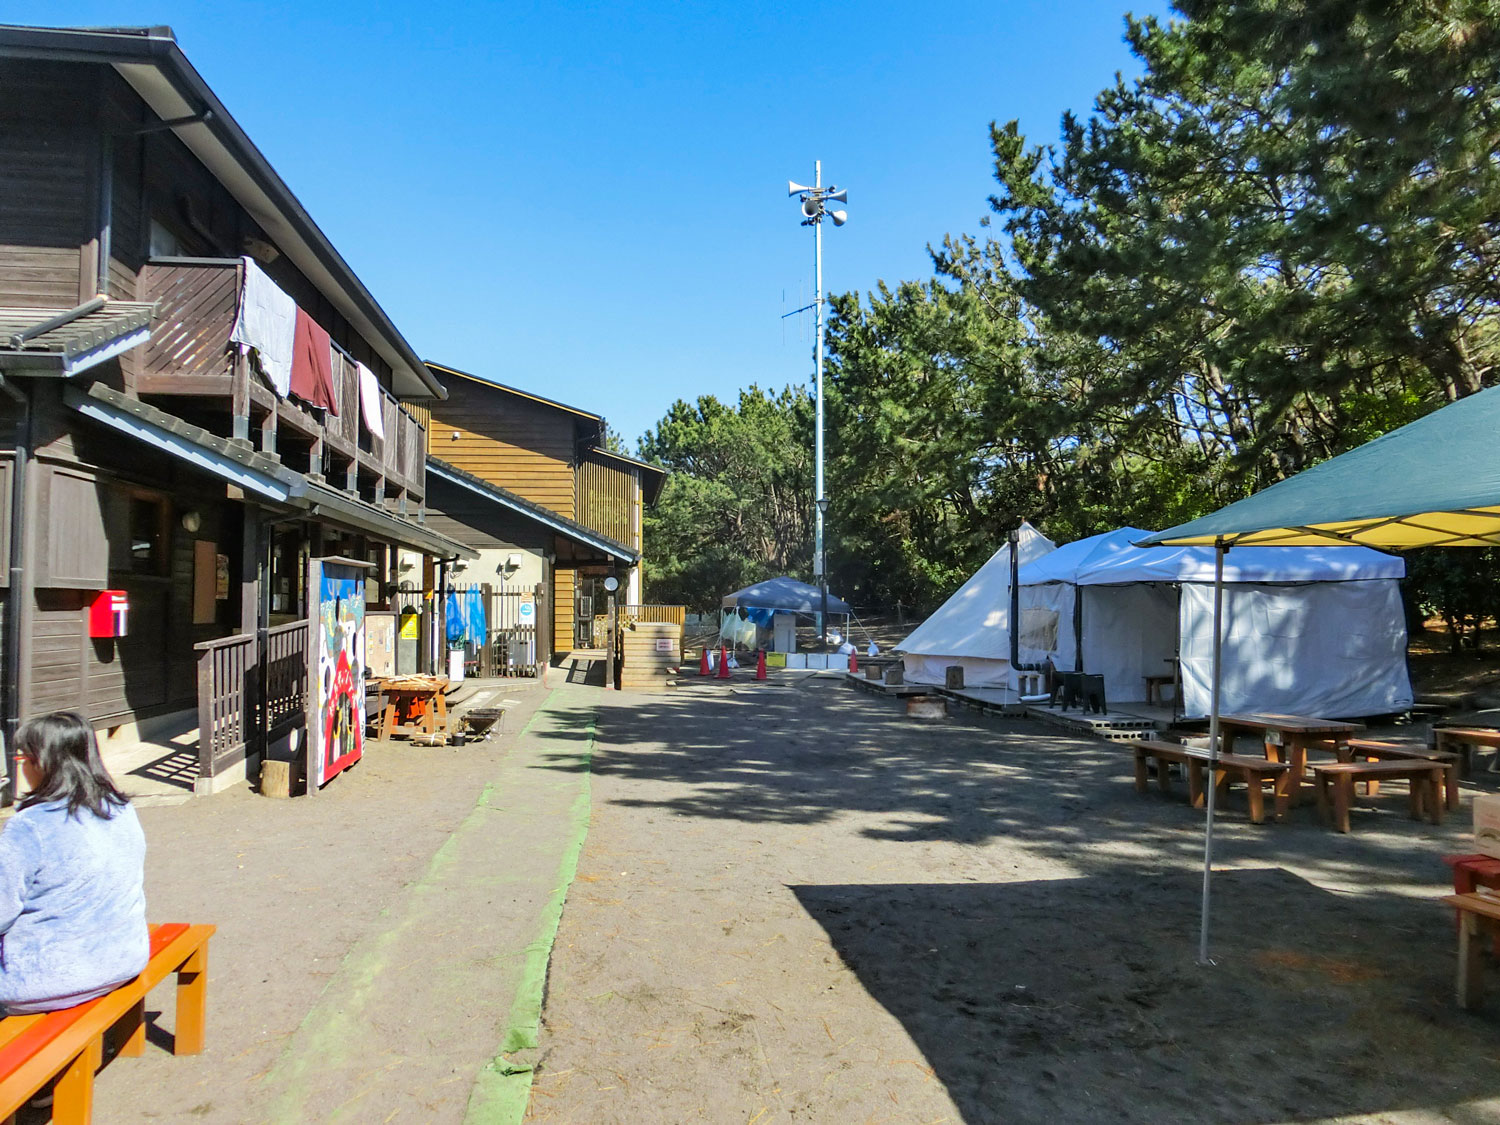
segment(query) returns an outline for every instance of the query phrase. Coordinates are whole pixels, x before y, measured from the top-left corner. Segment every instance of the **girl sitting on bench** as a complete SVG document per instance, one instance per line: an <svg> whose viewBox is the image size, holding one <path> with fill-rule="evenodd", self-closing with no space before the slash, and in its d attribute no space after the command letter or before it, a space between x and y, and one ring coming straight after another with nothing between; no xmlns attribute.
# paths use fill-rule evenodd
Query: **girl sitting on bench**
<svg viewBox="0 0 1500 1125"><path fill-rule="evenodd" d="M0 1002L6 1015L67 1008L102 995L135 978L146 966L150 947L143 892L145 841L136 812L105 771L90 724L75 712L57 712L28 719L17 731L16 742L29 792L0 834Z"/></svg>

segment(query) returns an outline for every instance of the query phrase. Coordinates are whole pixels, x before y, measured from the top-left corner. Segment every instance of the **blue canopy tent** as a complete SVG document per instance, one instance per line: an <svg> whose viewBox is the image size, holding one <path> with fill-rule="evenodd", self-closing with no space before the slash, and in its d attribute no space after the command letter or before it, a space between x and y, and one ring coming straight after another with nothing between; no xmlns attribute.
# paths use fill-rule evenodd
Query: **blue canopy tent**
<svg viewBox="0 0 1500 1125"><path fill-rule="evenodd" d="M743 607L804 614L815 614L820 612L822 594L818 588L786 576L782 576L759 582L727 595L722 599L722 607L727 609ZM830 593L827 600L828 611L846 616L853 612L846 602Z"/></svg>
<svg viewBox="0 0 1500 1125"><path fill-rule="evenodd" d="M823 593L816 587L784 575L759 582L724 596L721 604L723 611L744 610L744 617L759 627L770 627L776 613L787 613L808 616L816 621L821 611ZM846 620L844 633L848 633L847 620L852 613L851 606L830 592L827 596L828 615L843 615ZM748 645L754 642L740 641Z"/></svg>
<svg viewBox="0 0 1500 1125"><path fill-rule="evenodd" d="M1238 545L1359 545L1388 549L1440 546L1500 546L1500 388L1491 388L1468 397L1204 517L1139 539L1137 546L1211 545L1216 551L1213 678L1210 731L1211 752L1217 754L1221 673L1220 641L1225 553ZM1207 797L1199 960L1207 963L1214 790L1210 784Z"/></svg>

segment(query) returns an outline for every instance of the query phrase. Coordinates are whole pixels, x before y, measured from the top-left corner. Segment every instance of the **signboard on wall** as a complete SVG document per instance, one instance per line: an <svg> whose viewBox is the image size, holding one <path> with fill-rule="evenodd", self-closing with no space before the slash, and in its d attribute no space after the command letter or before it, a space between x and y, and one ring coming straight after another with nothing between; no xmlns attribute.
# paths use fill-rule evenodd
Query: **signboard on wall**
<svg viewBox="0 0 1500 1125"><path fill-rule="evenodd" d="M396 675L396 639L397 635L396 614L387 612L371 612L366 614L365 622L367 670L369 677L390 677Z"/></svg>
<svg viewBox="0 0 1500 1125"><path fill-rule="evenodd" d="M309 650L312 721L308 733L308 773L310 791L323 784L362 756L365 721L366 653L364 579L367 562L335 557L309 560L308 599L311 631Z"/></svg>

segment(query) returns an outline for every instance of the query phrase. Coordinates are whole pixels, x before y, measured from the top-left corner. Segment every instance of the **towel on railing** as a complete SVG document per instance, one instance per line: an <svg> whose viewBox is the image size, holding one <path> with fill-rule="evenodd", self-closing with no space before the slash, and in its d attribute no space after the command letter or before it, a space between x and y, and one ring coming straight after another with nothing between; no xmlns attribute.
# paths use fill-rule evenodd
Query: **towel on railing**
<svg viewBox="0 0 1500 1125"><path fill-rule="evenodd" d="M299 307L296 312L296 335L291 374L290 391L314 407L322 407L335 416L339 413L332 372L331 339L328 332Z"/></svg>
<svg viewBox="0 0 1500 1125"><path fill-rule="evenodd" d="M378 381L373 371L362 362L357 364L362 415L367 428L374 437L383 441L385 437L383 421L383 407L381 391Z"/></svg>
<svg viewBox="0 0 1500 1125"><path fill-rule="evenodd" d="M290 388L298 307L293 299L283 291L269 278L255 261L247 256L243 258L243 281L235 323L231 333L231 341L239 344L243 355L254 352L255 363L279 397L286 398Z"/></svg>

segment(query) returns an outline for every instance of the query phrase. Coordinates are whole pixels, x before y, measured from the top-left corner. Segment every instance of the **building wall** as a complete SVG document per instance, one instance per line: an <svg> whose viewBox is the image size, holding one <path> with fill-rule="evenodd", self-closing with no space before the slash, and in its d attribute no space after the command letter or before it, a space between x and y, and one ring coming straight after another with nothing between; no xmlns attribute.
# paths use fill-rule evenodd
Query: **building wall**
<svg viewBox="0 0 1500 1125"><path fill-rule="evenodd" d="M28 473L27 571L31 588L23 628L22 715L65 708L77 709L102 726L196 705L196 643L229 634L240 619L239 584L231 580L228 599L215 602L214 621L196 625L193 620L194 542L205 539L234 560L230 572L236 575L240 546L240 506L225 499L223 486L79 417L60 404L53 384L34 384L36 453ZM124 638L103 640L88 637L88 609L100 590L124 589L130 602L128 632ZM155 510L160 542L159 564L144 572L132 563L132 501ZM191 534L182 527L183 514L196 511L201 527Z"/></svg>
<svg viewBox="0 0 1500 1125"><path fill-rule="evenodd" d="M448 400L428 403L433 423L428 428L429 452L435 457L571 519L574 513L574 462L576 443L576 415L464 378L447 378Z"/></svg>
<svg viewBox="0 0 1500 1125"><path fill-rule="evenodd" d="M577 521L626 546L639 550L640 546L635 511L640 495L639 471L620 462L588 453L576 469Z"/></svg>
<svg viewBox="0 0 1500 1125"><path fill-rule="evenodd" d="M159 119L112 68L71 61L8 59L0 70L0 304L28 307L70 307L98 292L97 254L102 230L100 198L106 160L110 171L108 296L136 299L138 272L149 256L152 220L174 236L183 255L235 259L245 253L247 238L269 241L258 224L170 130L137 135L136 130ZM371 368L385 387L391 387L391 368L287 257L262 265L268 275L329 331L333 341ZM121 361L127 387L140 357L138 348Z"/></svg>

